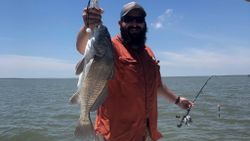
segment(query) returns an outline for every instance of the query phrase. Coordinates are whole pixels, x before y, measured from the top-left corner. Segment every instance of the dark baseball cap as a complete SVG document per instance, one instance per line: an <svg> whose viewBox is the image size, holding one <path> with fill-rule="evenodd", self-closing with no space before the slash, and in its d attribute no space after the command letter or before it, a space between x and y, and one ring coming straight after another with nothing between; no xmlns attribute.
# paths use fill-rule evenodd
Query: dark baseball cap
<svg viewBox="0 0 250 141"><path fill-rule="evenodd" d="M137 3L133 1L133 2L128 3L124 5L122 10L120 14L120 16L121 18L127 15L130 11L135 10L136 10L140 11L143 17L147 16L146 15L146 13L143 7Z"/></svg>

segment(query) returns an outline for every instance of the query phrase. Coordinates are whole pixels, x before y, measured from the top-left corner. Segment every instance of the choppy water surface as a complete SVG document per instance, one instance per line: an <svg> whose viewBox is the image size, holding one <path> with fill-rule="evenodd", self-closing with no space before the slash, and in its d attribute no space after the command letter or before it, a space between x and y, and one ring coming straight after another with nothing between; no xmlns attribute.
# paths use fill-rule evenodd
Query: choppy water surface
<svg viewBox="0 0 250 141"><path fill-rule="evenodd" d="M68 105L68 99L76 89L77 79L0 79L0 141L78 141L73 134L79 115L79 106L74 106ZM211 79L196 102L195 106L192 110L190 114L193 120L193 124L191 126L179 128L175 125L179 122L176 116L186 114L183 110L170 103L163 98L159 96L159 129L164 135L163 141L177 141L181 140L190 141L219 141L223 140L232 141L248 141L250 136L250 77L246 76L217 76ZM169 77L163 79L171 89L180 95L184 96L192 100L208 77ZM221 112L218 112L218 105L220 105Z"/></svg>

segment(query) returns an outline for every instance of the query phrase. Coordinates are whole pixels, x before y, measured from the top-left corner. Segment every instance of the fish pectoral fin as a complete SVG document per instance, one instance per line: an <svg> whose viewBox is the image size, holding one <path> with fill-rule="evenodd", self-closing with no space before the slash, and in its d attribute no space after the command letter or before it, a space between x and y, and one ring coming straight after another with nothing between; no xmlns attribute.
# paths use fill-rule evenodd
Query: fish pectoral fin
<svg viewBox="0 0 250 141"><path fill-rule="evenodd" d="M106 85L103 90L102 92L96 100L94 104L92 106L90 110L92 111L90 112L96 111L99 107L105 100L108 94L108 92L107 85Z"/></svg>
<svg viewBox="0 0 250 141"><path fill-rule="evenodd" d="M83 72L84 68L84 62L85 58L84 58L78 62L75 68L75 74L78 75L82 72Z"/></svg>
<svg viewBox="0 0 250 141"><path fill-rule="evenodd" d="M80 103L79 99L79 95L80 95L79 91L78 91L72 95L69 100L69 103L72 104L79 104Z"/></svg>

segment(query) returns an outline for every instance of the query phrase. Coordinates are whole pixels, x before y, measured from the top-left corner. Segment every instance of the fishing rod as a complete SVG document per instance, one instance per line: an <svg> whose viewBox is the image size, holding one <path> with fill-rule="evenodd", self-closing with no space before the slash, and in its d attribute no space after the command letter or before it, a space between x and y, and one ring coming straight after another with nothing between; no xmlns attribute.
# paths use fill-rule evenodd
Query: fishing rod
<svg viewBox="0 0 250 141"><path fill-rule="evenodd" d="M192 108L192 106L188 108L186 114L182 116L182 117L179 124L177 124L177 127L180 127L178 128L182 127L183 123L186 125L190 125L191 122L192 124L192 119L190 115L189 114ZM191 102L195 103L195 102L202 92L202 91L207 84L208 82L213 76L210 76L206 81L199 91L196 95L193 101ZM176 118L180 118L180 116L176 116Z"/></svg>

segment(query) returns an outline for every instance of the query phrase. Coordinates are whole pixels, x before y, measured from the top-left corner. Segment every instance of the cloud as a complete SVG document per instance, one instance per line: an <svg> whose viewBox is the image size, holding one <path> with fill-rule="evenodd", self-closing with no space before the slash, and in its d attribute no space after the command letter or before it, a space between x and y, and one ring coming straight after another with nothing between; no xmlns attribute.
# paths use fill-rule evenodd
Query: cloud
<svg viewBox="0 0 250 141"><path fill-rule="evenodd" d="M1 65L0 74L0 78L7 78L11 77L20 78L30 78L51 77L73 77L74 75L74 70L75 64L70 62L66 60L63 60L52 58L39 57L31 56L11 55L0 55L0 67Z"/></svg>
<svg viewBox="0 0 250 141"><path fill-rule="evenodd" d="M160 60L162 75L218 75L249 74L250 72L250 48L238 48L236 49L232 48L228 48L225 50L197 49L193 48L193 49L179 51L171 52L168 51L164 52L158 52L157 54Z"/></svg>
<svg viewBox="0 0 250 141"><path fill-rule="evenodd" d="M164 25L167 24L167 20L169 23L168 19L173 16L173 9L166 9L166 10L162 15L158 16L158 17L155 22L151 23L151 26L156 29L159 29L164 28Z"/></svg>

